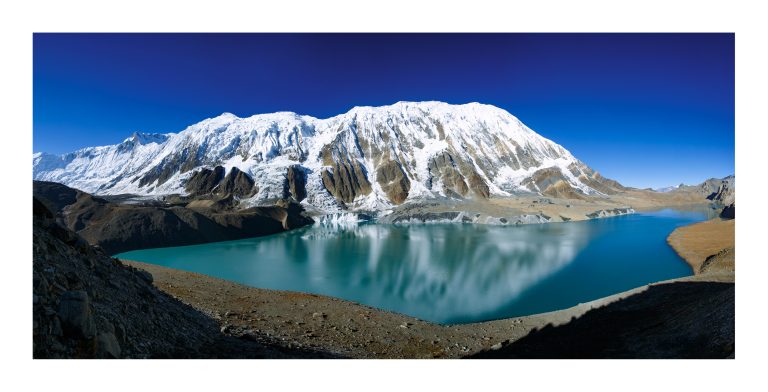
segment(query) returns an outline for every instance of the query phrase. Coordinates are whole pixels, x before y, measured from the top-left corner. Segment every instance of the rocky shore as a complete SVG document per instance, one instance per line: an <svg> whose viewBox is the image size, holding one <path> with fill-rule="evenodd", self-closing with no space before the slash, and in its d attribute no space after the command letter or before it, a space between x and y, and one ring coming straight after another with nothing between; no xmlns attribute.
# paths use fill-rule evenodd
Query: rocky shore
<svg viewBox="0 0 768 392"><path fill-rule="evenodd" d="M559 311L516 318L461 325L441 325L335 298L295 292L259 289L204 275L132 261L122 260L124 264L149 272L158 288L216 320L227 335L263 343L330 353L338 357L355 358L724 358L733 355L734 318L733 284L716 276L682 278L641 287ZM574 341L587 342L573 345ZM561 344L564 339L572 343Z"/></svg>

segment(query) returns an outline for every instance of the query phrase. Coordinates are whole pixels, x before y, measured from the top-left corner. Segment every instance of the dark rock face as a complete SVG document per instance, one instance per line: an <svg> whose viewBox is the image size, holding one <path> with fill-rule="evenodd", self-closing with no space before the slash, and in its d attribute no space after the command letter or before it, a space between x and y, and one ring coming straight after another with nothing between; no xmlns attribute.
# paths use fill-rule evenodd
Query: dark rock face
<svg viewBox="0 0 768 392"><path fill-rule="evenodd" d="M241 198L247 198L254 195L258 192L258 188L251 177L234 166L223 180L215 191L216 194L223 195L230 195Z"/></svg>
<svg viewBox="0 0 768 392"><path fill-rule="evenodd" d="M469 188L464 177L459 170L458 166L453 157L449 152L444 152L430 159L428 165L428 169L431 177L428 183L431 190L433 179L438 179L442 180L443 192L447 195L463 197L468 194Z"/></svg>
<svg viewBox="0 0 768 392"><path fill-rule="evenodd" d="M302 215L303 210L300 206L290 203L285 206L259 207L233 211L209 207L197 208L149 206L111 203L79 191L78 196L73 204L63 206L53 214L62 225L76 232L90 244L97 245L110 254L118 253L134 249L182 245L229 240L272 234L309 224L312 220ZM34 193L43 209L46 198L56 194L51 186L46 186L47 193L43 194ZM59 184L57 189L67 194L72 189Z"/></svg>
<svg viewBox="0 0 768 392"><path fill-rule="evenodd" d="M376 171L376 175L377 181L393 204L402 204L407 198L410 187L410 182L406 174L399 163L389 160L379 166Z"/></svg>
<svg viewBox="0 0 768 392"><path fill-rule="evenodd" d="M334 198L343 205L351 202L359 196L369 195L372 190L366 169L356 157L364 157L364 152L360 149L370 145L366 141L358 138L354 132L348 130L338 134L337 139L351 136L357 140L353 150L348 150L345 144L330 143L320 150L320 158L324 166L330 166L329 170L325 168L321 173L323 185Z"/></svg>
<svg viewBox="0 0 768 392"><path fill-rule="evenodd" d="M199 166L201 163L197 157L198 146L189 146L176 154L165 158L156 166L141 178L136 177L133 181L138 180L140 187L151 185L156 182L158 186L164 183L177 172L185 173L195 167Z"/></svg>
<svg viewBox="0 0 768 392"><path fill-rule="evenodd" d="M216 166L213 170L207 169L203 169L194 173L187 182L184 189L191 195L200 195L211 194L224 177L225 169L220 166Z"/></svg>
<svg viewBox="0 0 768 392"><path fill-rule="evenodd" d="M363 166L356 161L351 161L345 158L342 160L334 163L331 169L327 169L322 172L322 178L325 188L339 201L343 203L351 203L358 195L369 195L372 189Z"/></svg>
<svg viewBox="0 0 768 392"><path fill-rule="evenodd" d="M729 219L735 219L735 202L727 206L723 208L723 209L720 214L721 219L722 218Z"/></svg>
<svg viewBox="0 0 768 392"><path fill-rule="evenodd" d="M476 197L487 198L490 196L490 189L485 181L475 170L471 165L465 162L456 160L451 152L446 151L434 157L429 161L428 166L430 177L427 184L431 190L433 182L437 179L442 182L442 189L445 194L452 197L466 198L471 190ZM491 170L487 168L486 172Z"/></svg>
<svg viewBox="0 0 768 392"><path fill-rule="evenodd" d="M225 177L225 169L221 166L216 166L213 170L209 169L202 169L196 172L190 177L185 186L185 190L192 196L197 196L214 195L223 197L232 196L239 198L247 198L252 196L258 192L258 188L251 177L234 166Z"/></svg>
<svg viewBox="0 0 768 392"><path fill-rule="evenodd" d="M292 165L287 170L286 176L285 191L286 197L293 197L298 202L302 201L306 196L306 172L298 165Z"/></svg>
<svg viewBox="0 0 768 392"><path fill-rule="evenodd" d="M33 358L261 358L316 357L324 354L290 349L223 335L217 322L204 314L160 291L135 269L107 256L100 250L88 245L74 233L53 221L54 214L35 198L33 225Z"/></svg>

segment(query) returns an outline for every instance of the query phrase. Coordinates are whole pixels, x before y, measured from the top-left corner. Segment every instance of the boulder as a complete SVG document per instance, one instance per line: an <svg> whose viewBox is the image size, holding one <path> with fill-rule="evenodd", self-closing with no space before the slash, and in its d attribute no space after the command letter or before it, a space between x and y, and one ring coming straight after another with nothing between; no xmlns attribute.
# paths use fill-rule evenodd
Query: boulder
<svg viewBox="0 0 768 392"><path fill-rule="evenodd" d="M58 316L61 322L64 333L75 337L87 339L93 337L96 331L94 320L89 297L85 291L65 291L61 296L58 311Z"/></svg>
<svg viewBox="0 0 768 392"><path fill-rule="evenodd" d="M96 351L95 356L96 358L109 359L120 358L121 353L121 349L119 344L117 338L114 333L110 332L103 333L99 333L96 339Z"/></svg>

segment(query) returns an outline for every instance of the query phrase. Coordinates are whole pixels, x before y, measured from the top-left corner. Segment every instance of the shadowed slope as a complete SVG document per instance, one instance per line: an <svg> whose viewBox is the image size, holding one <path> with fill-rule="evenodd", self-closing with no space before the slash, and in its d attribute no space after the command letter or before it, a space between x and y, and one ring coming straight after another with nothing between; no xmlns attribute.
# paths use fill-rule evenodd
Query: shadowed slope
<svg viewBox="0 0 768 392"><path fill-rule="evenodd" d="M214 319L160 291L152 285L153 277L149 273L125 266L88 244L79 236L56 223L53 214L35 197L33 204L33 358L255 358L330 357L325 353L303 349L291 349L268 342L244 340L221 333L219 325Z"/></svg>
<svg viewBox="0 0 768 392"><path fill-rule="evenodd" d="M594 309L564 325L556 326L549 325L531 332L527 336L494 350L480 352L469 358L726 358L734 356L735 332L735 284L716 282L674 282L651 286L646 290L600 308Z"/></svg>

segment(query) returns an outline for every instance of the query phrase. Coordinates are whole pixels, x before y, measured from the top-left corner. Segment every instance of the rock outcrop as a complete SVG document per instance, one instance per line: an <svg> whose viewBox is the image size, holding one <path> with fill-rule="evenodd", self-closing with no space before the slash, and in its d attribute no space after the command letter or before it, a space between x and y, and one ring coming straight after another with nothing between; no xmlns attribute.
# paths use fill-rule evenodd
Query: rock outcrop
<svg viewBox="0 0 768 392"><path fill-rule="evenodd" d="M365 168L360 162L354 159L350 159L347 154L343 154L335 147L330 147L323 150L322 154L323 164L331 167L322 170L322 181L325 188L332 195L342 204L347 204L352 202L358 197L370 194L372 190Z"/></svg>
<svg viewBox="0 0 768 392"><path fill-rule="evenodd" d="M192 196L211 194L225 176L225 169L220 166L216 166L213 170L206 168L204 168L196 172L190 177L185 186L185 190Z"/></svg>
<svg viewBox="0 0 768 392"><path fill-rule="evenodd" d="M217 195L218 196L234 196L240 198L247 198L252 196L258 192L258 187L256 187L253 179L245 173L234 167L225 175L226 169L221 166L217 166L213 169L204 168L194 173L187 181L185 187L186 192L191 196Z"/></svg>
<svg viewBox="0 0 768 392"><path fill-rule="evenodd" d="M725 205L732 204L735 200L735 193L734 184L731 178L726 178L717 188L714 192L707 196L707 199L718 202Z"/></svg>
<svg viewBox="0 0 768 392"><path fill-rule="evenodd" d="M403 170L399 163L390 160L378 166L376 173L377 180L379 184L384 191L391 202L396 205L401 204L406 200L410 187L410 182L406 174Z"/></svg>
<svg viewBox="0 0 768 392"><path fill-rule="evenodd" d="M532 174L529 178L523 181L522 185L528 188L532 192L542 192L547 189L547 188L560 182L567 182L567 179L559 168L554 167L552 168L547 168L538 170Z"/></svg>
<svg viewBox="0 0 768 392"><path fill-rule="evenodd" d="M442 190L447 196L463 197L468 194L469 188L463 176L460 172L457 164L449 152L444 152L430 159L428 166L430 177L427 184L431 190L438 181L442 186Z"/></svg>
<svg viewBox="0 0 768 392"><path fill-rule="evenodd" d="M292 197L295 201L300 202L306 198L306 177L307 175L300 165L292 165L287 168L284 197Z"/></svg>
<svg viewBox="0 0 768 392"><path fill-rule="evenodd" d="M544 195L558 198L573 199L586 199L585 195L579 192L575 189L567 182L560 180L555 183L550 185L541 193Z"/></svg>
<svg viewBox="0 0 768 392"><path fill-rule="evenodd" d="M428 189L435 190L435 185L440 184L441 191L449 197L464 198L472 196L487 199L490 195L490 189L487 183L474 169L471 164L456 157L457 154L445 151L430 159L428 166L429 178L427 182Z"/></svg>
<svg viewBox="0 0 768 392"><path fill-rule="evenodd" d="M252 196L258 192L258 187L256 187L253 179L245 173L234 166L219 184L215 191L216 194L224 196L231 195L240 198L247 198Z"/></svg>

